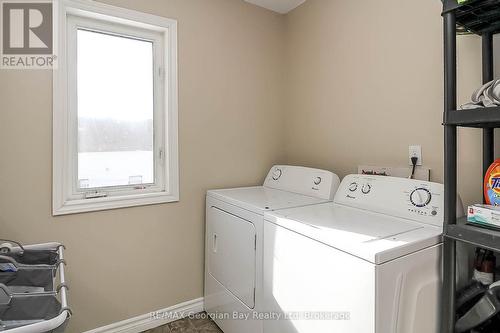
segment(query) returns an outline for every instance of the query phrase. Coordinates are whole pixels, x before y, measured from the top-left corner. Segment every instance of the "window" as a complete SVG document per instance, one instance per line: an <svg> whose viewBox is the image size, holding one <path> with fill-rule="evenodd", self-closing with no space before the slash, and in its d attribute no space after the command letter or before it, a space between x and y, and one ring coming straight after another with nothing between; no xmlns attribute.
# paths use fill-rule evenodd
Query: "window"
<svg viewBox="0 0 500 333"><path fill-rule="evenodd" d="M76 110L78 130L77 135L77 185L80 190L89 188L96 189L118 186L151 184L155 183L154 133L154 88L153 42L76 28L77 49L76 86L77 105ZM157 162L161 161L160 155Z"/></svg>
<svg viewBox="0 0 500 333"><path fill-rule="evenodd" d="M54 155L53 214L57 215L175 201L178 199L177 113L176 21L101 4L63 1L60 10L59 68L54 71Z"/></svg>

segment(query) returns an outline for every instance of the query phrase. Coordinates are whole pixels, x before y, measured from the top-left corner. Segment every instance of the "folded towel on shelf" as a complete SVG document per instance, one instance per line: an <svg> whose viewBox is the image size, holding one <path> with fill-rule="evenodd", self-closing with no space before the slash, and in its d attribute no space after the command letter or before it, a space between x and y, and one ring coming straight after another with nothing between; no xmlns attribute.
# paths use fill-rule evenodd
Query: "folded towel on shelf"
<svg viewBox="0 0 500 333"><path fill-rule="evenodd" d="M483 105L478 103L469 102L460 106L460 109L463 110L467 110L480 108L484 108L484 106Z"/></svg>
<svg viewBox="0 0 500 333"><path fill-rule="evenodd" d="M494 80L484 84L472 94L471 98L471 102L473 103L480 104L482 101L483 96L484 98L484 92L494 84L496 80Z"/></svg>
<svg viewBox="0 0 500 333"><path fill-rule="evenodd" d="M483 85L472 94L471 98L471 102L466 103L461 105L460 109L465 110L480 108L489 107L495 107L500 106L500 80L496 79L498 80L493 80Z"/></svg>
<svg viewBox="0 0 500 333"><path fill-rule="evenodd" d="M488 88L487 95L495 104L496 106L500 105L500 80L496 80L494 84Z"/></svg>

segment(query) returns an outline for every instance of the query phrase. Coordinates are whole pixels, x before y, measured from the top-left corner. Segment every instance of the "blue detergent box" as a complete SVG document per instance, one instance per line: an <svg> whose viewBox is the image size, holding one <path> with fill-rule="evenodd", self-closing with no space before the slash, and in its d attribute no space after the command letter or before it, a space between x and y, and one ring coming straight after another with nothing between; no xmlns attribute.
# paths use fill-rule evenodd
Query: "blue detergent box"
<svg viewBox="0 0 500 333"><path fill-rule="evenodd" d="M468 207L467 220L468 223L477 225L491 228L500 229L500 206L485 205L481 204L477 204Z"/></svg>

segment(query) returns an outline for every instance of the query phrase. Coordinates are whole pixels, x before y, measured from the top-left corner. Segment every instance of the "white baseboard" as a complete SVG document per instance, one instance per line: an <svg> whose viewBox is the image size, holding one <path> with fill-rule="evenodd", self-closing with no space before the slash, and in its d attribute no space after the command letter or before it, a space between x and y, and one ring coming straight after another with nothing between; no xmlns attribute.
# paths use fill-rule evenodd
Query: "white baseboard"
<svg viewBox="0 0 500 333"><path fill-rule="evenodd" d="M204 301L202 297L194 300L182 303L163 309L118 322L105 326L84 332L85 333L138 333L158 327L179 319L204 311Z"/></svg>

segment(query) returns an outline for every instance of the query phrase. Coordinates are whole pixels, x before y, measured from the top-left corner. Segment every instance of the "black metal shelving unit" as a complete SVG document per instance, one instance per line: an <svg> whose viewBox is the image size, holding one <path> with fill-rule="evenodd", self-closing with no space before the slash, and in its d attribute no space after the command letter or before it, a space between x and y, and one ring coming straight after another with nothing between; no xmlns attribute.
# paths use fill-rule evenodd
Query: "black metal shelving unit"
<svg viewBox="0 0 500 333"><path fill-rule="evenodd" d="M443 123L444 127L444 172L445 202L444 221L445 225L444 234L444 269L442 318L441 333L454 333L455 320L456 272L456 241L464 242L496 251L500 251L500 232L467 225L463 218L457 220L456 213L457 183L457 127L482 128L483 136L483 175L494 160L494 128L500 127L500 108L486 108L478 110L457 110L457 75L456 42L457 34L465 31L482 36L482 57L483 79L484 83L493 80L493 35L500 32L500 0L471 0L459 3L455 0L442 0L443 4L444 34L444 53L445 99Z"/></svg>

